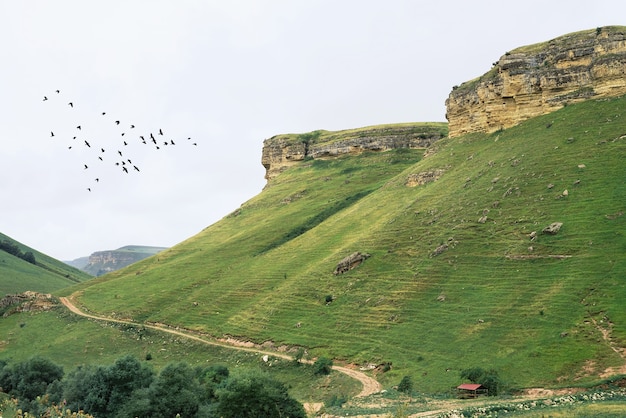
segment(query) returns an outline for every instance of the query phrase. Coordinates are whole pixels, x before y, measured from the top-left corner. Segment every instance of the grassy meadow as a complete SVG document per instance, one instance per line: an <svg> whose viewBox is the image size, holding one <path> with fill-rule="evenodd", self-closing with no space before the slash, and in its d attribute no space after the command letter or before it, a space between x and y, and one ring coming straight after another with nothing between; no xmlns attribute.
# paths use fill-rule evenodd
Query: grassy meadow
<svg viewBox="0 0 626 418"><path fill-rule="evenodd" d="M493 134L476 134L438 141L424 158L422 150L398 150L300 162L270 181L263 192L220 221L173 248L127 268L62 292L80 291L79 301L89 310L104 315L174 325L220 337L226 335L259 343L306 347L313 356L323 355L358 365L392 363L391 370L376 377L387 386L397 384L404 375L410 375L421 391L442 392L459 383L459 370L476 366L496 370L509 387L583 385L596 380L604 369L624 363L611 345L623 346L626 340L626 313L621 307L626 296L625 221L626 184L624 98L589 100ZM357 250L372 255L361 266L341 276L331 274L339 260ZM407 180L428 173L438 173L438 180L409 188ZM564 223L557 235L543 234L542 229L554 222Z"/></svg>

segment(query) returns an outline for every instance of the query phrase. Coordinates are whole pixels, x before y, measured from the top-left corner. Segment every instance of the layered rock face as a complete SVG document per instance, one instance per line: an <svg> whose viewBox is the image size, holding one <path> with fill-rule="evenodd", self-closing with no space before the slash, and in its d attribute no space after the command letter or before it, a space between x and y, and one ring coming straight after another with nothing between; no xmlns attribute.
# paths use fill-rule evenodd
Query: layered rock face
<svg viewBox="0 0 626 418"><path fill-rule="evenodd" d="M446 102L449 136L453 137L473 132L491 132L510 127L530 118L551 112L568 104L596 97L618 96L626 93L626 27L607 27L565 35L545 43L519 48L502 56L490 71L481 77L454 88Z"/></svg>
<svg viewBox="0 0 626 418"><path fill-rule="evenodd" d="M166 249L165 247L152 247L144 246L135 248L130 246L114 250L100 251L92 253L88 259L88 263L79 269L95 276L99 276L122 268L148 257Z"/></svg>
<svg viewBox="0 0 626 418"><path fill-rule="evenodd" d="M358 129L339 131L317 131L305 134L294 134L278 135L264 141L262 156L262 163L266 170L266 179L270 180L282 171L297 162L309 159L340 156L344 154L359 153L365 151L384 151L399 148L425 148L442 137L447 136L447 123L416 123L414 124L399 124L383 125Z"/></svg>

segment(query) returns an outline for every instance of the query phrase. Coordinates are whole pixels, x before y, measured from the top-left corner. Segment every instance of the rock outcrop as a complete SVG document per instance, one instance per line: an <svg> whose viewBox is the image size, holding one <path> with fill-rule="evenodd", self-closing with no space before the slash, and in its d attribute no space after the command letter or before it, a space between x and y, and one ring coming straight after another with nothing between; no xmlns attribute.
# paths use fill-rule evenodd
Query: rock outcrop
<svg viewBox="0 0 626 418"><path fill-rule="evenodd" d="M519 48L503 55L488 73L479 78L454 87L446 102L449 136L453 137L474 132L491 132L510 127L530 118L551 112L568 104L588 99L621 95L626 93L626 27L605 27L570 34L539 44Z"/></svg>
<svg viewBox="0 0 626 418"><path fill-rule="evenodd" d="M45 294L32 291L28 291L18 294L6 295L4 298L0 299L0 311L5 318L15 313L26 312L48 311L58 305L56 299L50 294Z"/></svg>
<svg viewBox="0 0 626 418"><path fill-rule="evenodd" d="M370 254L358 252L355 252L347 256L340 261L333 272L334 275L342 274L357 267L368 258L370 257Z"/></svg>
<svg viewBox="0 0 626 418"><path fill-rule="evenodd" d="M99 276L120 269L157 253L166 249L165 247L133 246L126 246L115 250L100 251L92 253L88 258L87 263L78 268L92 275Z"/></svg>
<svg viewBox="0 0 626 418"><path fill-rule="evenodd" d="M426 148L436 141L447 135L447 123L414 123L412 124L398 124L382 125L350 130L336 131L319 131L303 134L288 134L275 136L264 141L262 156L262 163L266 170L266 179L270 180L282 171L297 162L307 159L325 158L366 151L385 151L398 148Z"/></svg>

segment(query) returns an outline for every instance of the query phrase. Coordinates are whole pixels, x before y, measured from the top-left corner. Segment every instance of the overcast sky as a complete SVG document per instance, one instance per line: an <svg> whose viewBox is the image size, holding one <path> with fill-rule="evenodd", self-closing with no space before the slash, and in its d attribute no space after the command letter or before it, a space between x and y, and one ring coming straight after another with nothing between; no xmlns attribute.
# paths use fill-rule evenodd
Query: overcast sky
<svg viewBox="0 0 626 418"><path fill-rule="evenodd" d="M0 36L1 42L0 95L0 232L62 261L126 245L173 246L222 218L261 191L265 184L261 155L263 140L276 134L305 132L318 129L337 130L386 123L421 121L445 121L445 100L453 86L483 74L506 51L575 31L625 23L626 1L564 1L527 0L522 2L485 1L351 0L142 0L72 1L1 0L0 5ZM150 132L158 139L160 150L149 139Z"/></svg>

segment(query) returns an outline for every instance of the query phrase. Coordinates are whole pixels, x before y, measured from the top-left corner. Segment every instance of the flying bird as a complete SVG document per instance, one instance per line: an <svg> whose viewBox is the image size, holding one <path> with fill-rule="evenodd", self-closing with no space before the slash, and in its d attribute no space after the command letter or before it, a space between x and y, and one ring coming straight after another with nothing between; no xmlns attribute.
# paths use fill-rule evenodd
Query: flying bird
<svg viewBox="0 0 626 418"><path fill-rule="evenodd" d="M51 137L54 137L54 134L51 130Z"/></svg>
<svg viewBox="0 0 626 418"><path fill-rule="evenodd" d="M103 158L100 156L98 156L99 160L102 161L103 161Z"/></svg>
<svg viewBox="0 0 626 418"><path fill-rule="evenodd" d="M122 152L118 150L118 154L121 156L122 156Z"/></svg>
<svg viewBox="0 0 626 418"><path fill-rule="evenodd" d="M81 126L79 124L76 128L76 129L81 130Z"/></svg>
<svg viewBox="0 0 626 418"><path fill-rule="evenodd" d="M159 133L157 134L162 135L163 135L163 133L161 129L159 129Z"/></svg>
<svg viewBox="0 0 626 418"><path fill-rule="evenodd" d="M71 102L69 102L68 105L73 108L73 103Z"/></svg>
<svg viewBox="0 0 626 418"><path fill-rule="evenodd" d="M128 171L126 167L122 167L123 171L126 171L124 172L128 173Z"/></svg>
<svg viewBox="0 0 626 418"><path fill-rule="evenodd" d="M96 178L95 181L98 182L99 182L99 178Z"/></svg>
<svg viewBox="0 0 626 418"><path fill-rule="evenodd" d="M60 89L59 91L57 88L56 93L60 93Z"/></svg>
<svg viewBox="0 0 626 418"><path fill-rule="evenodd" d="M86 140L84 140L85 145L88 147L90 147L90 145L88 141Z"/></svg>
<svg viewBox="0 0 626 418"><path fill-rule="evenodd" d="M124 131L122 134L121 132L121 136L124 136L125 135Z"/></svg>
<svg viewBox="0 0 626 418"><path fill-rule="evenodd" d="M116 125L119 125L120 123L119 119L118 121L117 119L115 122Z"/></svg>
<svg viewBox="0 0 626 418"><path fill-rule="evenodd" d="M127 146L128 145L126 141L123 141L124 145Z"/></svg>
<svg viewBox="0 0 626 418"><path fill-rule="evenodd" d="M171 145L175 145L174 141L172 140L170 141Z"/></svg>
<svg viewBox="0 0 626 418"><path fill-rule="evenodd" d="M140 171L137 167L133 165L134 171L135 169L138 173Z"/></svg>
<svg viewBox="0 0 626 418"><path fill-rule="evenodd" d="M106 112L102 112L102 115L106 115Z"/></svg>
<svg viewBox="0 0 626 418"><path fill-rule="evenodd" d="M88 169L88 167L85 163L84 165L84 169Z"/></svg>
<svg viewBox="0 0 626 418"><path fill-rule="evenodd" d="M49 99L45 96L44 95L43 101L47 101Z"/></svg>
<svg viewBox="0 0 626 418"><path fill-rule="evenodd" d="M131 129L135 128L135 125L131 124L130 127Z"/></svg>
<svg viewBox="0 0 626 418"><path fill-rule="evenodd" d="M91 188L87 188L88 191L91 192Z"/></svg>
<svg viewBox="0 0 626 418"><path fill-rule="evenodd" d="M103 153L106 151L102 148L101 147L101 152Z"/></svg>

